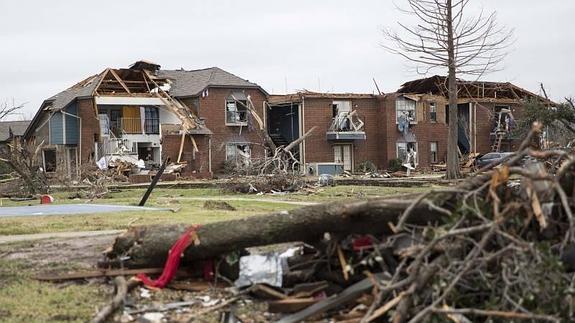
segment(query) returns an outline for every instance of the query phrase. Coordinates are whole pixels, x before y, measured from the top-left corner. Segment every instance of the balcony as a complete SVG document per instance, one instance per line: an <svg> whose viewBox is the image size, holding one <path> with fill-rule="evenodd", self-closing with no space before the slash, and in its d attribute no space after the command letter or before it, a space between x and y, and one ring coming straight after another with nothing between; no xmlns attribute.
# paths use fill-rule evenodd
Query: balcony
<svg viewBox="0 0 575 323"><path fill-rule="evenodd" d="M109 131L117 137L121 137L122 135L159 134L159 128L160 123L158 118L147 118L143 120L140 118L121 118L117 120L109 120Z"/></svg>
<svg viewBox="0 0 575 323"><path fill-rule="evenodd" d="M366 134L364 130L364 123L357 115L357 111L352 111L350 112L341 112L333 119L331 124L326 134L327 140L343 141L358 140L366 140Z"/></svg>

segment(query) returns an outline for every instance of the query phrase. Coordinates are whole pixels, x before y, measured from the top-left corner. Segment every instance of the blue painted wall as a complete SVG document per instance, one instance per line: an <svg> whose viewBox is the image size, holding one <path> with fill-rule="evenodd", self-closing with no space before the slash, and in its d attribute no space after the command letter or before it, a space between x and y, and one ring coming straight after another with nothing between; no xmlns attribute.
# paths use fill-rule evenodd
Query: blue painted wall
<svg viewBox="0 0 575 323"><path fill-rule="evenodd" d="M63 114L59 112L57 112L52 115L49 122L50 124L50 144L55 145L59 144L63 144Z"/></svg>
<svg viewBox="0 0 575 323"><path fill-rule="evenodd" d="M79 140L79 120L75 117L69 115L65 115L66 123L66 144L78 144ZM77 105L73 104L65 109L66 112L73 115L77 115Z"/></svg>

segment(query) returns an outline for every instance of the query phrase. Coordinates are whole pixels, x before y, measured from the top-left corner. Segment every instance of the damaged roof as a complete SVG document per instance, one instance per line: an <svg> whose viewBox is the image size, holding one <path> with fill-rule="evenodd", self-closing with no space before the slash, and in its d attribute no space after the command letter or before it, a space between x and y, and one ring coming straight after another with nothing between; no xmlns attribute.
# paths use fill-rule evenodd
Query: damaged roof
<svg viewBox="0 0 575 323"><path fill-rule="evenodd" d="M544 102L552 103L551 101L541 96L508 82L469 81L457 79L458 89L458 96L461 98L470 98L496 100L497 99L504 99L521 100L527 98L536 98ZM448 93L448 77L435 75L431 77L410 81L403 84L397 91L397 93L421 93L439 95L446 97Z"/></svg>
<svg viewBox="0 0 575 323"><path fill-rule="evenodd" d="M27 128L31 121L27 120L25 121L6 121L0 122L0 142L6 141L12 138L12 136L23 136Z"/></svg>
<svg viewBox="0 0 575 323"><path fill-rule="evenodd" d="M303 98L313 98L338 99L365 99L374 98L377 96L373 94L353 93L341 93L319 92L314 92L305 90L294 93L282 95L273 95L269 96L268 101L271 104L278 104L294 102L301 102Z"/></svg>
<svg viewBox="0 0 575 323"><path fill-rule="evenodd" d="M45 103L50 103L47 105L43 104L44 108L50 108L50 110L59 110L64 108L73 101L77 98L83 97L87 97L92 96L93 92L99 83L100 79L102 78L102 74L96 74L98 75L93 75L77 83L71 87L45 100Z"/></svg>
<svg viewBox="0 0 575 323"><path fill-rule="evenodd" d="M193 70L159 70L157 76L167 78L173 81L169 92L172 96L179 97L197 96L204 90L209 87L238 88L236 87L247 88L254 88L259 89L266 93L261 87L257 84L241 78L233 74L216 67Z"/></svg>

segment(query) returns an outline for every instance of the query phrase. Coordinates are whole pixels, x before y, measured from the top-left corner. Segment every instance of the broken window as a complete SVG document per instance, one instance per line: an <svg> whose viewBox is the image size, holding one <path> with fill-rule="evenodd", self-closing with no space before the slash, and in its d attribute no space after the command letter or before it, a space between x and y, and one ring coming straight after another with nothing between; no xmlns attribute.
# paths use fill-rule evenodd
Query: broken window
<svg viewBox="0 0 575 323"><path fill-rule="evenodd" d="M435 102L431 102L430 105L430 121L433 122L437 122L437 107Z"/></svg>
<svg viewBox="0 0 575 323"><path fill-rule="evenodd" d="M352 112L352 106L351 101L333 101L332 107L332 111L333 117L332 126L330 126L330 130L341 131L347 131L351 130L352 124L352 118L351 120Z"/></svg>
<svg viewBox="0 0 575 323"><path fill-rule="evenodd" d="M228 143L226 146L226 161L233 161L237 164L249 165L251 161L251 146L247 143Z"/></svg>
<svg viewBox="0 0 575 323"><path fill-rule="evenodd" d="M396 100L396 123L400 123L404 120L410 123L416 123L416 101L412 100L401 97Z"/></svg>
<svg viewBox="0 0 575 323"><path fill-rule="evenodd" d="M401 160L404 163L412 163L415 167L418 163L417 150L417 142L396 142L396 153L397 158Z"/></svg>
<svg viewBox="0 0 575 323"><path fill-rule="evenodd" d="M55 172L57 168L57 164L56 149L44 149L43 152L43 164L45 172Z"/></svg>
<svg viewBox="0 0 575 323"><path fill-rule="evenodd" d="M493 131L494 133L500 131L511 132L515 126L515 121L513 116L511 110L510 106L495 106L495 122Z"/></svg>
<svg viewBox="0 0 575 323"><path fill-rule="evenodd" d="M436 142L430 142L430 163L437 163L438 161L438 143Z"/></svg>
<svg viewBox="0 0 575 323"><path fill-rule="evenodd" d="M246 95L242 92L237 91L231 93L226 100L226 124L233 125L243 125L247 123L248 114L247 105L248 104Z"/></svg>

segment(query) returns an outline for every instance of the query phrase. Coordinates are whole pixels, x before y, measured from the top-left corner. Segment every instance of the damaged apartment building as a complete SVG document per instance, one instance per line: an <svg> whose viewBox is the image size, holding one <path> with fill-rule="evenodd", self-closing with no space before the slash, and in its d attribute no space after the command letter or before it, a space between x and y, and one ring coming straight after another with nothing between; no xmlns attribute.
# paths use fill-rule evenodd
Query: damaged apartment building
<svg viewBox="0 0 575 323"><path fill-rule="evenodd" d="M394 93L376 95L347 93L318 93L306 91L285 95L273 95L269 98L266 111L270 135L279 144L289 143L310 129L316 127L313 135L300 145L299 159L307 174L336 173L343 171L354 171L360 165L368 161L372 163L379 169L386 169L394 158L403 164L411 160L412 166L427 169L446 162L448 128L447 81L446 77L435 76L405 83ZM483 154L496 151L514 151L519 142L513 131L521 114L525 100L534 99L552 103L548 100L510 83L490 82L470 82L458 80L459 95L458 104L458 147L461 154Z"/></svg>
<svg viewBox="0 0 575 323"><path fill-rule="evenodd" d="M79 174L82 164L95 164L104 169L110 164L125 162L140 169L139 173L158 167L164 159L170 158L171 162L183 165L182 174L197 177L209 177L215 168L221 168L226 160L241 158L238 147L250 157L263 156L264 151L257 133L248 129L248 119L244 105L249 97L256 110L262 113L264 102L268 94L259 86L216 67L197 70L162 70L159 65L139 60L128 68L109 68L80 82L44 101L25 133L25 138L42 147L39 162L47 173L61 172L71 176Z"/></svg>
<svg viewBox="0 0 575 323"><path fill-rule="evenodd" d="M106 168L122 162L131 165L131 175L146 175L168 158L179 168L182 176L207 177L225 170L228 164L248 165L254 160L266 157L265 142L249 108L261 119L269 135L277 146L289 144L313 128L313 132L292 151L299 162L298 169L306 174L336 173L355 170L361 164L369 161L379 169L387 168L391 160L407 161L410 155L414 167L425 168L445 162L448 128L446 79L438 76L407 82L397 92L388 94L320 93L305 91L283 95L269 95L262 87L216 67L196 70L162 70L160 65L139 60L127 68L109 68L80 82L44 101L23 137L42 147L38 162L47 173L62 173L72 177L79 175L84 164ZM513 150L517 142L512 130L521 114L523 101L529 98L545 99L509 83L459 81L459 148L462 154Z"/></svg>

